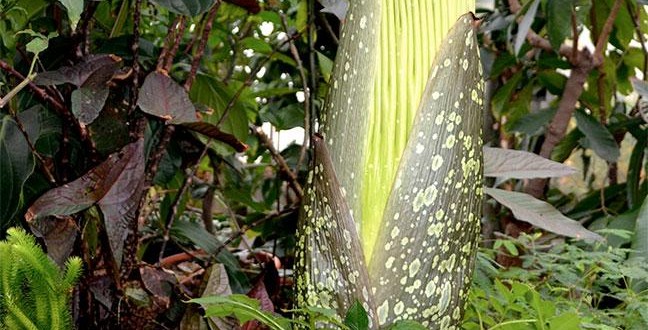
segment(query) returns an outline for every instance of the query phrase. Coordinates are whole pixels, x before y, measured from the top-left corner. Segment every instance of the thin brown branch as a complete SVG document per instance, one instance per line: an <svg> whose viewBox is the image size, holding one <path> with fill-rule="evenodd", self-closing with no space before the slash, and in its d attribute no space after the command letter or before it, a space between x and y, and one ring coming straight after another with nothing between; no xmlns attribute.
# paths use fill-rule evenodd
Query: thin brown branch
<svg viewBox="0 0 648 330"><path fill-rule="evenodd" d="M136 104L139 91L139 77L140 73L139 56L139 52L141 12L141 4L142 0L136 0L134 5L133 22L133 37L131 46L132 58L132 68L133 72L132 76L131 93L130 105L129 110L129 114L133 113L137 106Z"/></svg>
<svg viewBox="0 0 648 330"><path fill-rule="evenodd" d="M182 16L177 16L168 28L167 33L163 47L158 58L157 63L156 70L158 71L163 70L166 63L166 59L171 47L174 40L174 37L177 32L178 27L182 19Z"/></svg>
<svg viewBox="0 0 648 330"><path fill-rule="evenodd" d="M621 6L623 0L616 0L609 14L598 38L593 56L593 60L594 66L598 67L603 64L604 58L604 53L608 43L609 36L612 31L613 26L616 19Z"/></svg>
<svg viewBox="0 0 648 330"><path fill-rule="evenodd" d="M286 44L296 39L301 35L303 31L294 34L275 47L270 54L262 59L251 71L247 78L241 86L236 92L233 96L228 103L216 125L216 126L220 126L224 121L227 117L229 113L236 103L242 94L245 89L252 85L255 79L256 75L272 58L279 50L282 47Z"/></svg>
<svg viewBox="0 0 648 330"><path fill-rule="evenodd" d="M252 131L259 139L262 145L267 148L273 158L279 167L279 171L288 183L291 188L295 193L301 201L303 195L303 190L297 179L296 174L292 171L283 157L276 149L273 144L271 140L260 127L250 126Z"/></svg>
<svg viewBox="0 0 648 330"><path fill-rule="evenodd" d="M33 155L37 159L41 166L43 173L50 183L57 185L57 181L49 169L45 161L40 154L36 149L27 132L22 122L16 114L13 118L24 137Z"/></svg>
<svg viewBox="0 0 648 330"><path fill-rule="evenodd" d="M181 42L184 35L184 31L186 26L186 20L184 16L181 16L176 30L175 31L175 38L172 46L170 50L166 53L165 61L163 67L164 71L169 72L173 63L173 60L179 48Z"/></svg>
<svg viewBox="0 0 648 330"><path fill-rule="evenodd" d="M304 93L304 100L303 104L304 110L304 136L298 159L294 170L297 174L305 158L311 133L310 125L311 103L311 97L307 79L304 67L298 51L293 40L288 41L291 54L296 63L302 84L302 89ZM288 26L285 14L281 13L281 19L284 30L288 33Z"/></svg>
<svg viewBox="0 0 648 330"><path fill-rule="evenodd" d="M328 33L335 45L339 45L339 39L327 19L325 14L320 12L319 17L322 22L326 32Z"/></svg>
<svg viewBox="0 0 648 330"><path fill-rule="evenodd" d="M207 17L201 35L200 41L196 50L195 50L189 74L186 81L185 80L184 88L187 92L190 90L202 58L203 57L208 38L213 26L213 21L215 18L219 8L220 8L221 2L217 1L208 12Z"/></svg>

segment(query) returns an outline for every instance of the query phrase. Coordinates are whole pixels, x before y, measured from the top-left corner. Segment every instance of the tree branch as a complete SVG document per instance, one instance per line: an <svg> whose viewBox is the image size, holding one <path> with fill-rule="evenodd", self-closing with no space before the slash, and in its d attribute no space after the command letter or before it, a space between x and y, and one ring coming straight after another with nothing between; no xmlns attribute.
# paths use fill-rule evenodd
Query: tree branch
<svg viewBox="0 0 648 330"><path fill-rule="evenodd" d="M296 175L290 168L281 154L277 151L269 137L265 133L260 127L252 126L250 128L254 134L258 137L262 145L267 148L273 158L277 164L279 168L279 172L285 177L289 185L292 189L297 195L300 200L302 199L303 195L303 190L297 179Z"/></svg>

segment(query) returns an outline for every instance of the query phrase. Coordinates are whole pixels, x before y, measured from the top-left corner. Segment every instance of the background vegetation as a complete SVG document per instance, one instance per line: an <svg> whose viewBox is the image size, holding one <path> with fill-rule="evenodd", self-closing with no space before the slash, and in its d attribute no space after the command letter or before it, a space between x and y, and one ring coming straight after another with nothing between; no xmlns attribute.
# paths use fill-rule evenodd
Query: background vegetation
<svg viewBox="0 0 648 330"><path fill-rule="evenodd" d="M287 323L270 312L290 316L293 305L293 273L297 219L309 160L308 137L316 130L332 72L346 1L282 0L158 0L52 1L44 0L4 0L0 2L0 69L2 73L0 125L0 238L13 226L23 227L37 237L41 248L61 267L71 254L82 259L83 272L69 299L72 322L79 328L233 328L239 321L226 317L233 310L245 329L257 328L255 317L284 328ZM482 221L482 245L463 326L467 329L503 328L508 329L645 329L648 325L648 209L647 150L648 94L648 15L645 0L533 0L479 2L477 15L482 18L479 36L486 89L484 140L487 146L529 151L576 168L578 173L548 180L489 179L488 186L527 193L550 203L565 215L607 240L573 240L563 218L520 215L534 204L527 199L488 198ZM190 298L245 294L255 300L234 296L203 319L197 304L184 303ZM366 329L361 312L352 307L347 320L336 320L328 310L308 310L313 319ZM241 315L241 311L254 304L268 314ZM298 131L295 143L288 131ZM8 312L0 302L0 317ZM206 306L219 301L202 301Z"/></svg>

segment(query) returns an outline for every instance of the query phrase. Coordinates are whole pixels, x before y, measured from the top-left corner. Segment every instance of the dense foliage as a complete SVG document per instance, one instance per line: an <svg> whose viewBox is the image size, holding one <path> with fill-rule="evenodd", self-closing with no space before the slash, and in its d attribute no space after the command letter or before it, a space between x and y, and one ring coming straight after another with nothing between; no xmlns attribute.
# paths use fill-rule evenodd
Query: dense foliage
<svg viewBox="0 0 648 330"><path fill-rule="evenodd" d="M74 306L74 313L60 312L62 328L70 317L76 328L257 328L261 322L274 329L328 325L341 328L368 329L370 316L359 301L345 301L346 312L294 305L296 233L301 202L307 189L308 165L316 155L309 147L310 135L320 131L329 92L344 61L334 63L347 17L347 0L112 0L96 1L2 0L0 10L0 239L0 299L0 327L21 328L13 303L40 328L51 326L50 306ZM466 329L643 329L648 327L648 160L648 6L643 0L501 0L477 2L478 36L485 83L483 140L485 147L485 196L480 249L462 326ZM385 139L399 148L372 150L370 163L395 154L394 174L409 131ZM423 92L428 70L419 68L410 80ZM362 195L368 213L383 214L368 195ZM356 159L350 140L334 147ZM405 321L392 324L391 329L415 329L422 326ZM499 148L536 153L546 160L524 153L502 152ZM37 237L37 246L28 235L12 226L22 227ZM413 33L394 29L394 40ZM83 268L73 295L69 290ZM344 141L338 133L324 138ZM358 92L348 87L340 96ZM375 190L371 181L363 190ZM294 312L305 318L292 320ZM381 193L380 204L389 196Z"/></svg>

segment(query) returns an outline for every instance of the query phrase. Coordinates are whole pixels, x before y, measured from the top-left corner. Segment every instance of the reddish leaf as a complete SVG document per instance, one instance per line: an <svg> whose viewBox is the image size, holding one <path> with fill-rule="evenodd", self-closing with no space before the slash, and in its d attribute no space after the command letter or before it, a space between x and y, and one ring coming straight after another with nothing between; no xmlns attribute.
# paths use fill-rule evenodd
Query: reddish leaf
<svg viewBox="0 0 648 330"><path fill-rule="evenodd" d="M90 56L83 61L73 66L62 67L57 70L40 73L35 79L35 83L41 85L55 85L67 83L73 84L77 86L82 86L90 76L98 72L101 76L105 77L104 82L110 79L117 69L118 65L122 60L119 56L102 54Z"/></svg>
<svg viewBox="0 0 648 330"><path fill-rule="evenodd" d="M48 256L53 260L61 267L64 266L73 249L77 234L77 227L74 219L70 216L62 217L49 217L35 221L30 223L30 227L34 235L44 240Z"/></svg>
<svg viewBox="0 0 648 330"><path fill-rule="evenodd" d="M144 147L143 138L124 147L120 152L112 154L102 163L78 179L70 183L48 191L35 202L28 210L25 216L26 220L33 226L41 226L36 221L47 216L54 216L70 215L88 208L96 203L102 212L111 250L117 264L121 263L123 243L127 235L128 224L135 220L135 213L141 196L144 177Z"/></svg>
<svg viewBox="0 0 648 330"><path fill-rule="evenodd" d="M230 3L241 7L245 9L249 12L253 14L254 14L258 13L261 9L259 4L257 0L225 0L225 1Z"/></svg>
<svg viewBox="0 0 648 330"><path fill-rule="evenodd" d="M261 310L267 311L273 313L274 311L274 305L271 300L266 289L264 282L264 278L260 277L257 282L254 286L246 295L259 301L260 303ZM267 329L267 327L261 325L259 321L253 320L249 321L242 325L241 329L244 330Z"/></svg>
<svg viewBox="0 0 648 330"><path fill-rule="evenodd" d="M204 122L195 122L193 123L186 123L181 126L187 127L187 128L227 144L233 148L238 152L243 152L247 150L248 146L242 142L237 139L234 135L221 131L217 126Z"/></svg>
<svg viewBox="0 0 648 330"><path fill-rule="evenodd" d="M163 72L156 71L149 74L146 78L139 93L137 104L143 112L165 119L171 124L189 123L197 121L196 111L194 106L191 102L187 93L184 89Z"/></svg>

